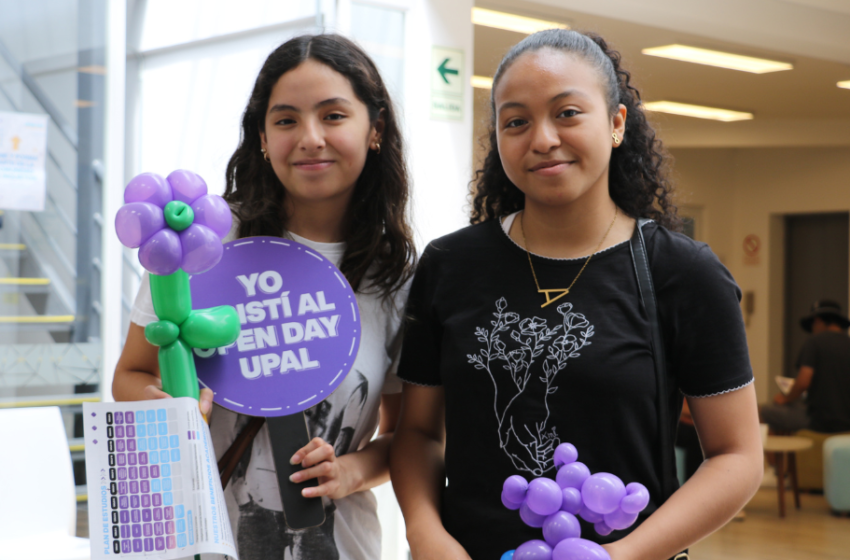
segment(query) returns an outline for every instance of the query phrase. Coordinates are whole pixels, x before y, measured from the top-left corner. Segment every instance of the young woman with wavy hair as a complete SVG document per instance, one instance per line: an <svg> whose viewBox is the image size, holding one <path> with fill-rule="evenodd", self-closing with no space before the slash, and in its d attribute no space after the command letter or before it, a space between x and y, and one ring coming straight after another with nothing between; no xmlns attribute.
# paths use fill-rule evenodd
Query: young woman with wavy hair
<svg viewBox="0 0 850 560"><path fill-rule="evenodd" d="M404 381L402 412L391 451L392 480L405 518L413 559L493 559L540 535L499 500L503 481L514 474L530 478L556 476L554 451L560 443L572 443L591 472L608 472L648 487L651 500L634 527L601 536L582 520L582 537L604 545L613 560L670 558L726 523L756 491L763 470L753 379L739 306L740 290L708 246L676 233L679 224L665 172L667 158L646 119L638 94L617 53L597 36L565 30L547 30L531 35L508 51L493 78L489 151L474 184L471 226L432 242L423 253L412 285L399 375ZM683 393L688 400L706 459L696 474L671 496L664 485L676 466L661 459L660 421L676 422ZM673 381L668 394L658 395L650 322L640 294L629 243L639 228L645 240L668 367ZM663 402L671 403L670 419L659 414Z"/></svg>
<svg viewBox="0 0 850 560"><path fill-rule="evenodd" d="M352 41L336 35L294 37L271 53L260 71L243 117L240 143L227 166L225 196L234 214L234 226L225 241L259 235L288 237L323 254L340 268L356 292L363 328L359 351L348 377L325 401L305 412L312 442L294 454L290 461L304 465L294 482L318 478L320 485L302 490L305 496L323 500L327 520L319 527L295 531L287 528L282 511L267 427L263 426L236 469L225 494L241 560L277 558L380 559L380 536L375 499L369 489L388 480L388 450L399 409L401 384L394 373L399 351L401 319L414 263L414 249L408 217L409 186L402 141L392 101L373 61ZM116 371L113 392L117 401L166 398L161 389L156 349L144 339L144 326L155 319L146 277L132 310L129 335ZM221 456L248 424L250 418L216 406L211 415L211 429L215 450ZM212 411L211 390L201 391L201 411Z"/></svg>

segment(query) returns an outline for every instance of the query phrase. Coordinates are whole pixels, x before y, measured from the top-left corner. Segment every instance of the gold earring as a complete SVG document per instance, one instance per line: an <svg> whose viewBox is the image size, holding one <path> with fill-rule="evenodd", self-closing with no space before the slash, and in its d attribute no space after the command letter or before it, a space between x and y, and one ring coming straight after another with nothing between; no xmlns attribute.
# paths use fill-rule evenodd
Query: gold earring
<svg viewBox="0 0 850 560"><path fill-rule="evenodd" d="M270 162L270 159L268 154L265 148L261 148L261 151L263 155L263 157L266 162Z"/></svg>
<svg viewBox="0 0 850 560"><path fill-rule="evenodd" d="M616 132L615 131L612 135L615 145L620 143L620 140Z"/></svg>
<svg viewBox="0 0 850 560"><path fill-rule="evenodd" d="M380 154L381 152L381 144L380 142L376 142L376 144L375 148L376 154Z"/></svg>

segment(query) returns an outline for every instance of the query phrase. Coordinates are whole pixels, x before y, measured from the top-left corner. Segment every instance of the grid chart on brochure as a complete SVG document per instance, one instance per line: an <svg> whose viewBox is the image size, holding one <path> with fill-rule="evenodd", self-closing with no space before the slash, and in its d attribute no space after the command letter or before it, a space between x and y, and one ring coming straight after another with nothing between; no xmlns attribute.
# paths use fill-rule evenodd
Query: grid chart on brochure
<svg viewBox="0 0 850 560"><path fill-rule="evenodd" d="M181 557L180 550L194 547L197 541L215 543L232 539L220 487L215 489L208 475L219 476L217 471L208 473L211 447L209 433L200 416L189 411L198 409L195 402L187 412L177 401L151 401L131 403L110 403L113 410L97 410L95 405L85 412L88 439L86 447L88 464L91 447L101 465L93 465L101 482L99 496L89 496L89 508L99 503L96 525L89 524L93 552L98 549L107 556ZM95 533L96 527L100 527L102 535ZM90 492L94 480L89 478ZM102 542L95 544L99 536Z"/></svg>

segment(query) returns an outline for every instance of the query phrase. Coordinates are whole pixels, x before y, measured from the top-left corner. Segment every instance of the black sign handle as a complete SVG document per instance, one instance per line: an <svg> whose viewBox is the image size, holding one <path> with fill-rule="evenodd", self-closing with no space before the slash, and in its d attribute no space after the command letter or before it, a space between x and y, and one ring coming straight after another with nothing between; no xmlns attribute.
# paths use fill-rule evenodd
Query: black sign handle
<svg viewBox="0 0 850 560"><path fill-rule="evenodd" d="M293 483L288 479L292 474L303 469L300 464L290 465L290 458L311 440L304 412L283 416L266 418L278 480L285 521L288 527L294 530L314 527L324 524L325 514L321 498L305 498L300 492L305 488L318 486L318 480L314 478L300 483Z"/></svg>

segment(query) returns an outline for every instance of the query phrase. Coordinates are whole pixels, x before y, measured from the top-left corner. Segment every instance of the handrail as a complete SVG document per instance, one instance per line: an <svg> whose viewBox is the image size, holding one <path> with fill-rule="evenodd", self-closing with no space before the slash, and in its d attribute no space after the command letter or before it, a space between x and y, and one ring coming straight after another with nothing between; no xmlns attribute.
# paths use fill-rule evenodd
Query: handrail
<svg viewBox="0 0 850 560"><path fill-rule="evenodd" d="M57 126L59 130L72 145L76 150L78 147L78 137L76 132L70 124L62 115L59 111L29 74L15 58L2 41L0 41L0 55L12 69L49 116Z"/></svg>

